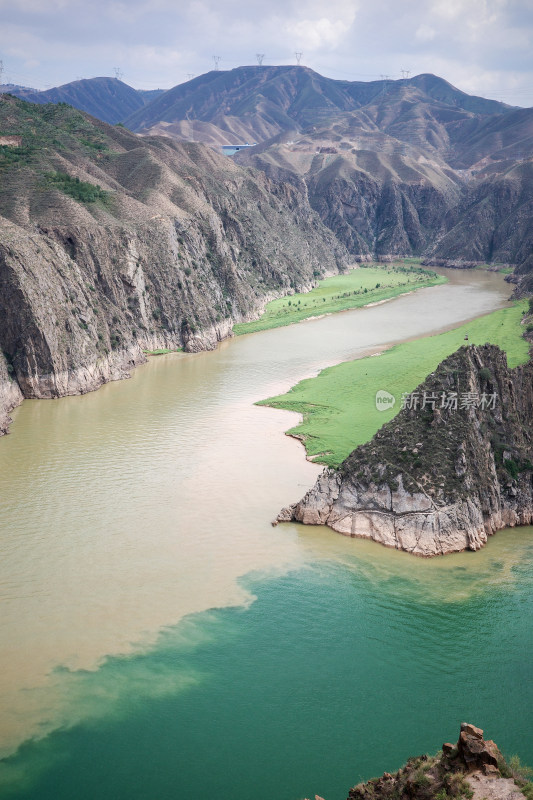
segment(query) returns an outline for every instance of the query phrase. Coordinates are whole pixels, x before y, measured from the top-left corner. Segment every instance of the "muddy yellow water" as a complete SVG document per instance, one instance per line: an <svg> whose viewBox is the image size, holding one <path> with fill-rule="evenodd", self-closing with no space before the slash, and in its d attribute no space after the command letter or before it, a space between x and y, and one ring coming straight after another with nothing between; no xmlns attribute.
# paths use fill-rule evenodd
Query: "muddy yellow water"
<svg viewBox="0 0 533 800"><path fill-rule="evenodd" d="M303 448L282 433L296 421L290 413L253 406L254 401L280 392L327 365L375 351L385 344L437 331L505 305L511 289L498 274L449 271L450 283L397 298L389 303L227 341L212 353L155 357L134 372L131 380L113 383L89 395L52 401L27 401L15 412L11 435L0 441L0 638L2 645L0 672L0 751L6 755L27 739L69 725L88 712L70 692L68 676L83 670L97 671L107 657L148 650L164 631L192 612L252 604L254 592L239 579L251 573L279 573L326 559L358 558L358 570L367 571L374 581L406 578L421 567L418 583L428 595L441 592L449 564L476 572L469 585L454 583L454 591L470 592L487 581L483 566L501 548L502 569L489 580L510 580L525 537L512 533L512 548L501 534L484 553L460 555L429 565L369 543L347 541L325 529L301 529L296 526L270 527L279 508L303 495L321 469L305 460Z"/></svg>

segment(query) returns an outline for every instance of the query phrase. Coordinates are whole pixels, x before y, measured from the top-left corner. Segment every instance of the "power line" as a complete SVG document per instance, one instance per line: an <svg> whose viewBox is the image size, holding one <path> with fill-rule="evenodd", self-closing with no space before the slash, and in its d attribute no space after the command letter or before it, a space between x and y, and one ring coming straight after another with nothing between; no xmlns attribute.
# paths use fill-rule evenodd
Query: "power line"
<svg viewBox="0 0 533 800"><path fill-rule="evenodd" d="M257 61L259 66L262 66L265 55L264 53L257 53L256 56Z"/></svg>
<svg viewBox="0 0 533 800"><path fill-rule="evenodd" d="M315 69L319 70L323 70L324 73L330 72L334 72L338 74L361 78L368 78L376 80L380 77L377 73L362 73L335 69L326 66L316 65Z"/></svg>
<svg viewBox="0 0 533 800"><path fill-rule="evenodd" d="M386 95L388 94L388 90L390 78L390 75L381 74L380 77L383 82L383 88L381 93L380 94Z"/></svg>

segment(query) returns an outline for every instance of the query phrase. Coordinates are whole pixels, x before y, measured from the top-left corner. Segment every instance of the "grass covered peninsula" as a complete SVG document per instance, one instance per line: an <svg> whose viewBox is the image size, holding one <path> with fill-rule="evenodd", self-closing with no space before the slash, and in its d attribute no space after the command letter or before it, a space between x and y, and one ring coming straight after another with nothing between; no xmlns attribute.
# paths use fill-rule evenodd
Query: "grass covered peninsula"
<svg viewBox="0 0 533 800"><path fill-rule="evenodd" d="M464 338L468 332L469 344L496 344L506 352L509 368L527 362L529 345L522 335L525 329L521 324L528 302L522 301L510 307L479 318L448 332L397 345L379 355L342 363L324 370L316 377L302 381L285 394L264 400L258 404L300 412L304 421L287 432L302 439L308 455L318 462L335 468L359 445L368 442L379 428L397 414L401 407L402 392L412 392L441 361L465 343ZM395 396L395 407L384 411L377 410L375 399L377 390L384 390Z"/></svg>
<svg viewBox="0 0 533 800"><path fill-rule="evenodd" d="M446 278L434 272L412 264L398 263L390 265L381 265L363 266L352 269L347 273L333 276L320 281L317 287L309 292L296 294L276 299L268 303L262 316L253 322L235 324L233 330L236 335L240 335L292 324L310 318L361 307L369 304L387 300L416 289L446 283Z"/></svg>

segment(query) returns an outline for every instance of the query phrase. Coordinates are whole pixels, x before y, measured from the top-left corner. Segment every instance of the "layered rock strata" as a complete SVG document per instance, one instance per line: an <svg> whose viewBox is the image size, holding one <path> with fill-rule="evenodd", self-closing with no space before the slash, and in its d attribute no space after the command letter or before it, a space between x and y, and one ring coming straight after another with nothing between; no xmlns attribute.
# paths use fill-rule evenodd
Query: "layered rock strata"
<svg viewBox="0 0 533 800"><path fill-rule="evenodd" d="M464 550L477 550L485 544L489 535L503 527L533 524L533 362L509 370L505 354L495 345L463 347L446 359L406 401L407 406L391 421L382 427L370 442L354 450L337 470L326 469L301 501L281 511L276 521L294 521L314 525L325 525L347 536L369 538L388 546L422 556L431 556Z"/></svg>
<svg viewBox="0 0 533 800"><path fill-rule="evenodd" d="M347 253L310 207L305 191L288 184L272 183L264 174L240 166L204 146L136 136L122 128L101 123L67 106L35 106L4 95L0 99L0 129L22 134L23 148L0 148L0 432L5 432L8 411L24 397L55 397L89 391L109 380L125 377L133 366L145 360L144 350L181 348L193 352L211 348L230 334L234 323L258 317L268 299L313 287L319 277L344 269Z"/></svg>

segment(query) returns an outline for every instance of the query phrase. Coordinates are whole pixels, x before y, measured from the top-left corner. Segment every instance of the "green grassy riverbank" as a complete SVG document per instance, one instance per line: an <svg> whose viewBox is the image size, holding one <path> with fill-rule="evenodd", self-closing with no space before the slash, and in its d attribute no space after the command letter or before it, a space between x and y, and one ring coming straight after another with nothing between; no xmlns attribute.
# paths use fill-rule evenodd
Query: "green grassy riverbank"
<svg viewBox="0 0 533 800"><path fill-rule="evenodd" d="M430 270L421 268L414 265L394 264L390 265L374 265L370 267L358 267L345 274L333 276L320 281L317 287L309 292L279 298L268 303L261 318L252 322L235 324L233 331L236 335L240 335L292 324L310 318L361 307L373 303L381 302L416 289L446 283L446 278Z"/></svg>
<svg viewBox="0 0 533 800"><path fill-rule="evenodd" d="M494 343L505 350L511 367L527 361L529 345L522 337L525 328L520 323L528 303L521 301L510 307L476 319L448 332L397 345L378 355L339 364L324 370L316 377L302 381L285 394L261 401L257 404L299 412L303 415L303 422L287 432L301 438L310 457L329 466L338 466L356 446L368 441L381 426L395 416L400 409L402 392L412 392L442 360L465 343L466 333L470 344ZM385 411L376 409L375 395L378 390L385 390L395 397L395 406Z"/></svg>

